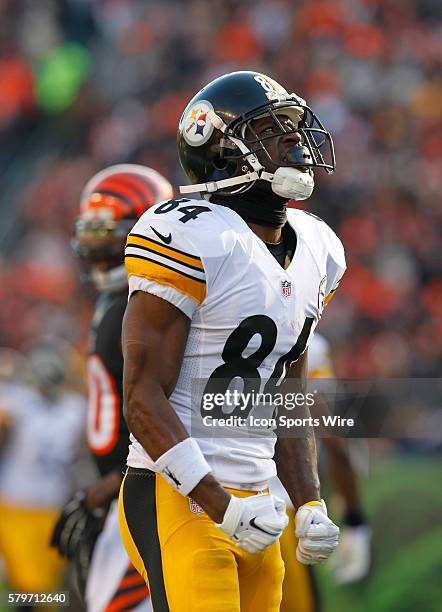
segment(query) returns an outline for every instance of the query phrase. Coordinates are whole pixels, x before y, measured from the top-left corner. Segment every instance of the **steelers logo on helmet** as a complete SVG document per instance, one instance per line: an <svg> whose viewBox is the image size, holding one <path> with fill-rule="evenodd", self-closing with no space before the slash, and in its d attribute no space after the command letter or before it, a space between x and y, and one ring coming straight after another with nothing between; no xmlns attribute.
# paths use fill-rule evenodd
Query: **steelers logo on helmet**
<svg viewBox="0 0 442 612"><path fill-rule="evenodd" d="M182 127L181 127L183 136L185 140L190 146L197 147L206 143L212 135L214 127L209 117L209 112L214 110L212 104L208 101L204 100L200 100L188 109L184 114L181 121Z"/></svg>

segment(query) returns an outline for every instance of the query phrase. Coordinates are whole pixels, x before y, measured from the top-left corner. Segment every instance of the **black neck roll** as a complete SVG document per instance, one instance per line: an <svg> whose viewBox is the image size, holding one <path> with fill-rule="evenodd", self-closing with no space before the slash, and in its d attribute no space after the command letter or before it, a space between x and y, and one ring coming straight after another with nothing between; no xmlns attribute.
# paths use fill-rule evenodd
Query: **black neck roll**
<svg viewBox="0 0 442 612"><path fill-rule="evenodd" d="M255 183L249 190L242 194L234 195L223 195L215 193L210 197L210 201L229 208L233 210L241 216L244 221L272 228L282 228L286 222L286 214L287 200L273 193L270 183L260 180Z"/></svg>

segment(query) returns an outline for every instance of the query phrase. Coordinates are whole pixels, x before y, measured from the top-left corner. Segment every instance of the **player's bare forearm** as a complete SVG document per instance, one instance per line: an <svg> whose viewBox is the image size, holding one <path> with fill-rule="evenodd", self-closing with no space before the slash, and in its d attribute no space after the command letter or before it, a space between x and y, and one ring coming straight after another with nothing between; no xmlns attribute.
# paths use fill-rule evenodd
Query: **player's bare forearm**
<svg viewBox="0 0 442 612"><path fill-rule="evenodd" d="M197 485L190 494L190 495L205 511L209 517L217 523L221 523L230 500L230 495L215 479L211 474L207 474Z"/></svg>
<svg viewBox="0 0 442 612"><path fill-rule="evenodd" d="M322 442L324 448L327 454L327 464L330 477L338 492L342 495L348 512L355 512L360 510L360 504L357 477L352 465L345 439L334 437L323 437ZM317 395L314 403L315 412L318 416L322 415L331 416L332 413L325 399L322 395Z"/></svg>
<svg viewBox="0 0 442 612"><path fill-rule="evenodd" d="M163 388L155 381L146 376L139 379L131 369L130 362L132 356L145 354L137 347L131 346L126 350L129 366L124 370L129 373L125 375L125 387L124 396L126 421L130 430L152 459L156 460L164 453L172 447L188 437L187 431L171 407Z"/></svg>
<svg viewBox="0 0 442 612"><path fill-rule="evenodd" d="M302 405L296 408L296 417L303 420L306 424L297 438L287 438L280 436L277 442L275 450L275 459L277 466L278 475L295 506L298 507L309 501L320 499L320 488L317 467L317 460L316 443L313 428L308 423L311 415L308 406ZM290 368L288 376L288 382L296 391L305 393L307 377L307 350Z"/></svg>
<svg viewBox="0 0 442 612"><path fill-rule="evenodd" d="M294 438L278 439L276 446L275 458L277 466L278 475L296 508L309 501L320 499L320 488L317 467L316 447L314 433L311 427L305 427L302 437ZM307 418L309 415L308 407L304 414L301 418Z"/></svg>
<svg viewBox="0 0 442 612"><path fill-rule="evenodd" d="M345 441L339 438L324 438L322 442L327 454L329 470L329 475L337 490L342 496L345 502L347 512L359 512L361 507L360 496L359 496L357 476L353 467L351 461Z"/></svg>
<svg viewBox="0 0 442 612"><path fill-rule="evenodd" d="M125 360L123 385L125 416L130 430L152 459L156 460L174 446L189 437L184 426L170 404L168 398L174 390L179 374L188 334L190 321L183 313L169 303L153 295L137 292L130 299L123 322L123 348ZM221 521L231 497L209 473L197 485L190 494L203 508L210 517L217 522Z"/></svg>

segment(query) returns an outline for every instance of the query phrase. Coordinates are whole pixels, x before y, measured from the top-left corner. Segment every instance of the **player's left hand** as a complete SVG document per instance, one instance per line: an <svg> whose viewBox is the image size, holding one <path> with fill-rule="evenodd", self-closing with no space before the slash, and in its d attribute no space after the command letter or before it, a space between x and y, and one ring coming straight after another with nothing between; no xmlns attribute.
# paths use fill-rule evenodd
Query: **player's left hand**
<svg viewBox="0 0 442 612"><path fill-rule="evenodd" d="M338 584L342 584L354 582L362 579L367 575L370 567L371 555L371 528L367 525L360 525L358 526L345 526L342 530L339 547L330 562L330 566L333 572L335 579Z"/></svg>
<svg viewBox="0 0 442 612"><path fill-rule="evenodd" d="M312 565L327 560L336 548L339 540L339 528L328 518L326 505L323 499L320 501L310 502L299 507L295 517L295 522L296 528L295 533L298 539L298 544L296 552L297 559L302 563L308 565Z"/></svg>

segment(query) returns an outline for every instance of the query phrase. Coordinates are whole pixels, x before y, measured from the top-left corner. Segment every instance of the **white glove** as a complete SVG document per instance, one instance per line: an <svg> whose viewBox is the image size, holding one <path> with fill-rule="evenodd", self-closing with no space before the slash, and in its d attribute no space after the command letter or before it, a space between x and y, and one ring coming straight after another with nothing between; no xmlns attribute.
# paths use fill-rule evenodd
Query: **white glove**
<svg viewBox="0 0 442 612"><path fill-rule="evenodd" d="M250 553L256 554L263 551L277 541L288 523L288 518L285 512L285 502L274 495L258 494L253 496L242 498L232 496L224 516L222 523L216 525L226 534L241 548Z"/></svg>
<svg viewBox="0 0 442 612"><path fill-rule="evenodd" d="M295 533L298 539L298 544L296 552L297 559L302 563L308 565L312 565L328 559L337 546L339 538L339 528L328 518L326 505L323 499L322 501L310 502L298 508L295 518L295 522L296 528Z"/></svg>
<svg viewBox="0 0 442 612"><path fill-rule="evenodd" d="M343 528L339 547L330 562L330 566L334 574L337 583L342 584L358 581L365 577L369 571L371 558L371 529L366 525L358 526L347 526Z"/></svg>

